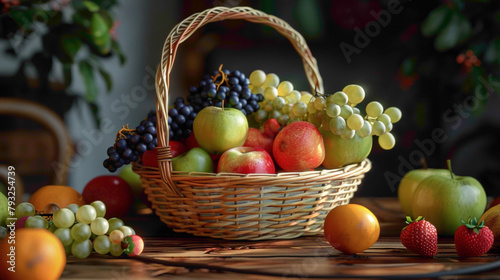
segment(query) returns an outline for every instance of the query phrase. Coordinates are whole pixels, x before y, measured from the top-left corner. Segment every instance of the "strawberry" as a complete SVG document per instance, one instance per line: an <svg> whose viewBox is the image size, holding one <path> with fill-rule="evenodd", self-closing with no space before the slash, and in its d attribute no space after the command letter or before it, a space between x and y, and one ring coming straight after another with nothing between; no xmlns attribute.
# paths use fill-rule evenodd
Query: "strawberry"
<svg viewBox="0 0 500 280"><path fill-rule="evenodd" d="M494 235L492 231L486 226L484 226L484 221L478 224L477 218L470 218L466 223L462 221L464 224L459 227L456 231L454 235L454 241L457 253L461 257L471 257L483 255L485 253L491 248L494 241Z"/></svg>
<svg viewBox="0 0 500 280"><path fill-rule="evenodd" d="M401 231L400 238L403 245L409 250L420 255L428 257L433 257L437 252L437 242L438 238L437 231L434 225L427 221L421 216L417 217L414 221L407 215L406 220L407 226Z"/></svg>

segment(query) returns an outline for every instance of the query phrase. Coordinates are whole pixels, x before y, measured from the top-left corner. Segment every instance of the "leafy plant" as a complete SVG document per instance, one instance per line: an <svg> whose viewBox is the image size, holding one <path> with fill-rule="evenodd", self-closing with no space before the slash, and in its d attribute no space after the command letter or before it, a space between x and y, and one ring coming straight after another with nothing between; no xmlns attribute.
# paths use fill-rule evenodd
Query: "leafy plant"
<svg viewBox="0 0 500 280"><path fill-rule="evenodd" d="M0 7L2 11L0 19L0 39L9 41L9 48L6 49L6 53L18 59L20 63L20 68L18 72L25 73L24 69L32 65L36 70L35 78L38 82L39 86L47 88L49 83L56 74L56 80L62 83L66 91L72 83L75 75L80 75L84 84L83 98L91 107L98 125L99 124L98 107L96 103L99 92L96 82L99 76L104 82L108 92L113 88L113 82L111 76L103 66L102 60L117 55L122 66L126 59L114 35L117 23L110 10L118 4L116 0L18 0L0 0ZM28 46L37 40L41 41L41 49L32 50ZM62 73L59 78L56 73ZM25 52L30 52L27 56Z"/></svg>

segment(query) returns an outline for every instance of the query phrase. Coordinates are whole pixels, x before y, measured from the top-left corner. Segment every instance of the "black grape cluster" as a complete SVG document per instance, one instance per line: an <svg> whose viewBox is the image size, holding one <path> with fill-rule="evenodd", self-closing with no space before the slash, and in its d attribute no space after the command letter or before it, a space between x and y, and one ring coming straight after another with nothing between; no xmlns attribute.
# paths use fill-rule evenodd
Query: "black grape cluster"
<svg viewBox="0 0 500 280"><path fill-rule="evenodd" d="M144 153L145 151L154 149L157 145L156 115L156 111L151 111L148 115L146 119L142 120L138 126L134 129L129 129L128 126L122 128L118 133L114 145L108 148L107 151L108 158L103 161L103 166L111 172L115 172L119 168L124 165L138 160L140 154Z"/></svg>
<svg viewBox="0 0 500 280"><path fill-rule="evenodd" d="M189 94L186 99L187 103L186 105L183 99L179 97L174 101L174 105L168 112L168 119L170 139L179 141L180 139L188 137L192 130L192 125L197 113L206 107L211 106L221 107L224 100L224 107L239 109L244 115L249 115L260 109L259 102L264 100L263 94L253 94L248 86L250 83L246 75L238 70L230 71L221 67L211 75L204 75L198 86L192 86L189 90Z"/></svg>

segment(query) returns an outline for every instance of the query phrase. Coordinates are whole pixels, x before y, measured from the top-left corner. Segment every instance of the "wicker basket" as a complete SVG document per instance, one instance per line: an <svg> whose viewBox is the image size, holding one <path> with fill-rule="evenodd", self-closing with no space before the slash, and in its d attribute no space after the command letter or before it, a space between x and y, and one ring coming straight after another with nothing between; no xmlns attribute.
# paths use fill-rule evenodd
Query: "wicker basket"
<svg viewBox="0 0 500 280"><path fill-rule="evenodd" d="M305 235L312 235L322 232L323 221L328 211L337 206L349 203L366 172L372 168L369 160L337 169L302 172L287 172L275 174L228 174L172 172L171 167L171 158L167 120L168 116L168 93L170 82L169 78L178 46L194 32L207 23L231 19L242 19L271 26L288 39L301 57L304 65L306 75L312 90L323 91L322 81L317 68L316 62L302 36L280 19L248 7L217 7L190 16L174 27L165 42L161 59L156 78L156 101L159 168L146 167L138 163L134 164L134 169L140 176L148 198L151 202L155 212L166 225L176 231L207 237L240 240L289 239Z"/></svg>

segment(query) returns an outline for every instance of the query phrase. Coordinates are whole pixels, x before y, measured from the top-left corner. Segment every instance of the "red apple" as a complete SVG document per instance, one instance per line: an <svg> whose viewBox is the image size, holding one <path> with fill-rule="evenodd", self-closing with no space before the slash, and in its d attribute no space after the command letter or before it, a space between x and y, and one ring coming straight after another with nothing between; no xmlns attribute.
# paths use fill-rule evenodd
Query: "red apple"
<svg viewBox="0 0 500 280"><path fill-rule="evenodd" d="M94 178L87 183L83 190L82 195L85 201L90 204L92 202L98 200L102 201L106 206L106 211L105 218L122 217L128 213L132 207L133 201L131 189L128 183L118 176L110 175L102 175Z"/></svg>
<svg viewBox="0 0 500 280"><path fill-rule="evenodd" d="M311 123L304 121L296 121L284 127L278 134L274 140L273 147L273 155L276 162L283 170L291 172L311 170L321 165L325 157L325 150L322 136L318 129Z"/></svg>
<svg viewBox="0 0 500 280"><path fill-rule="evenodd" d="M155 149L144 152L143 155L142 159L143 165L153 167L158 167L157 154L158 152L156 147ZM188 151L187 147L182 143L178 141L171 140L170 139L169 144L171 151L172 158L173 158Z"/></svg>
<svg viewBox="0 0 500 280"><path fill-rule="evenodd" d="M272 157L263 148L257 147L244 147L238 147L232 148L224 152L220 157L217 169L218 173L222 172L237 173L247 174L252 173L260 173L275 174L275 166Z"/></svg>
<svg viewBox="0 0 500 280"><path fill-rule="evenodd" d="M249 128L248 132L247 137L243 146L252 147L259 147L264 149L271 155L272 155L273 143L273 138L269 138L266 134L262 133L260 129L254 128Z"/></svg>
<svg viewBox="0 0 500 280"><path fill-rule="evenodd" d="M275 119L269 119L263 124L262 129L263 133L268 137L272 139L274 139L282 128L278 121Z"/></svg>

